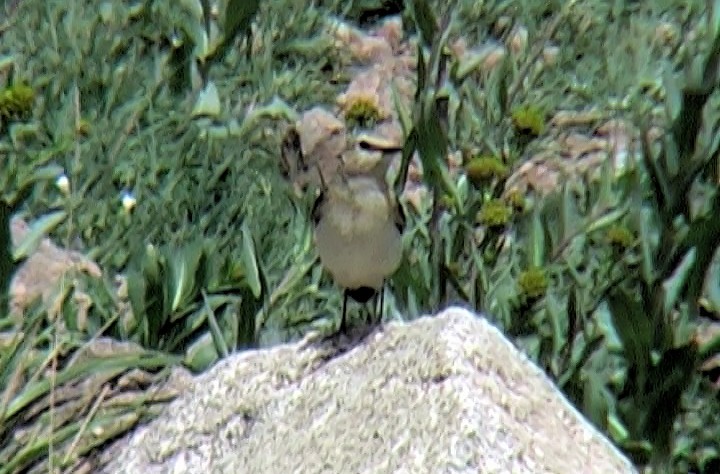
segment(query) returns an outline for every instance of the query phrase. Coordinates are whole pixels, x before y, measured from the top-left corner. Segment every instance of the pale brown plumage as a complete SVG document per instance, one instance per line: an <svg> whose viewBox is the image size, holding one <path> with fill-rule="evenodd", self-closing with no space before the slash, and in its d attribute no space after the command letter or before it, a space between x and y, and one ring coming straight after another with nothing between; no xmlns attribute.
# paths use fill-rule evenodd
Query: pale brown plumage
<svg viewBox="0 0 720 474"><path fill-rule="evenodd" d="M311 214L314 227L315 241L322 264L338 285L344 288L343 316L341 322L341 330L345 329L346 300L348 296L363 304L382 291L385 279L396 271L402 259L402 233L404 225L404 215L386 180L387 171L394 154L400 152L397 147L383 147L381 143L361 139L333 162L314 163L304 156L299 145L299 136L296 130L290 128L283 143L283 171L297 189L305 189L310 185L315 185L320 191Z"/></svg>

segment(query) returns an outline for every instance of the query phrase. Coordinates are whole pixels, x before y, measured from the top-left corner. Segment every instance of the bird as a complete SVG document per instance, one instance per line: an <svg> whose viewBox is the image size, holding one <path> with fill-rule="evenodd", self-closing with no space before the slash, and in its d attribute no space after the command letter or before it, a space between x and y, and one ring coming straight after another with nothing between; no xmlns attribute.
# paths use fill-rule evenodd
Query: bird
<svg viewBox="0 0 720 474"><path fill-rule="evenodd" d="M303 156L298 146L299 138L295 132L289 131L283 146L285 172L296 176L295 183L319 182L319 194L315 200L311 213L315 244L323 267L343 290L343 303L340 332L347 332L347 303L349 298L364 304L374 298L375 316L382 318L385 280L399 268L403 253L402 237L405 224L405 217L401 206L387 182L387 172L394 158L401 149L393 144L371 135L361 135L349 149L340 155L335 163L317 163Z"/></svg>

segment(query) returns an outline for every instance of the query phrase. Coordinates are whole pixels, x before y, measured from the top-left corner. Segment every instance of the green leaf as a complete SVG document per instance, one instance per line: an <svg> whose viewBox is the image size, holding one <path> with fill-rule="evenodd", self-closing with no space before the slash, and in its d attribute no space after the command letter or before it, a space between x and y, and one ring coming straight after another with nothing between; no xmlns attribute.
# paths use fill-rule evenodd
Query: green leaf
<svg viewBox="0 0 720 474"><path fill-rule="evenodd" d="M199 93L195 104L191 113L191 116L196 117L203 117L218 118L222 110L218 91L216 86L213 81L208 81L203 90Z"/></svg>
<svg viewBox="0 0 720 474"><path fill-rule="evenodd" d="M105 358L99 357L81 361L59 372L53 379L47 378L41 378L25 386L22 393L13 399L8 406L3 422L22 411L39 398L49 393L52 388L66 383L76 378L84 376L89 373L107 372L120 374L134 368L145 369L156 369L166 367L178 363L179 359L170 355L148 351L141 354L134 354L126 356L116 356Z"/></svg>
<svg viewBox="0 0 720 474"><path fill-rule="evenodd" d="M651 322L652 318L646 313L649 309L622 289L616 289L608 294L607 300L611 315L613 326L621 342L628 363L637 368L636 381L638 386L644 386L647 379L654 332Z"/></svg>
<svg viewBox="0 0 720 474"><path fill-rule="evenodd" d="M576 203L571 186L564 184L562 196L560 203L560 215L559 217L560 229L559 233L560 241L569 241L576 232L581 221L576 208Z"/></svg>
<svg viewBox="0 0 720 474"><path fill-rule="evenodd" d="M31 224L29 232L18 246L13 250L13 260L19 261L29 257L36 249L42 239L62 222L66 217L66 211L57 211L44 215Z"/></svg>
<svg viewBox="0 0 720 474"><path fill-rule="evenodd" d="M128 275L128 294L133 309L133 313L139 324L139 340L144 347L156 347L162 337L161 329L167 320L170 312L168 308L168 292L166 282L167 266L165 258L154 246L147 246L139 270L129 270Z"/></svg>
<svg viewBox="0 0 720 474"><path fill-rule="evenodd" d="M419 32L422 43L425 47L430 48L434 42L438 29L438 22L427 0L413 0L413 7L414 19Z"/></svg>
<svg viewBox="0 0 720 474"><path fill-rule="evenodd" d="M681 91L676 77L670 69L666 69L663 73L663 84L665 92L665 105L668 118L672 121L676 119L680 112L682 97Z"/></svg>
<svg viewBox="0 0 720 474"><path fill-rule="evenodd" d="M530 223L530 233L528 237L529 266L538 267L542 267L545 263L547 257L545 253L546 248L545 233L540 215L541 210L537 206L533 211Z"/></svg>
<svg viewBox="0 0 720 474"><path fill-rule="evenodd" d="M640 213L639 226L641 258L641 267L643 279L647 284L651 284L656 280L655 259L651 246L654 239L651 233L650 210L643 208Z"/></svg>
<svg viewBox="0 0 720 474"><path fill-rule="evenodd" d="M572 355L568 368L558 379L558 383L561 387L565 387L570 380L579 376L581 370L593 354L606 344L604 335L598 335L583 344L582 348L576 353Z"/></svg>
<svg viewBox="0 0 720 474"><path fill-rule="evenodd" d="M620 444L625 442L629 438L630 434L627 428L619 418L615 414L611 414L608 418L607 429L610 436L615 443Z"/></svg>
<svg viewBox="0 0 720 474"><path fill-rule="evenodd" d="M601 216L588 225L586 232L591 233L601 229L609 226L613 224L619 220L625 215L627 211L627 206L619 209L615 209L605 213Z"/></svg>
<svg viewBox="0 0 720 474"><path fill-rule="evenodd" d="M199 296L197 293L198 288L206 282L198 280L198 274L204 255L204 249L200 241L187 245L179 251L173 252L176 255L168 255L168 260L170 264L170 279L169 283L170 297L170 311L174 313Z"/></svg>
<svg viewBox="0 0 720 474"><path fill-rule="evenodd" d="M0 352L0 399L0 433L4 432L2 426L8 426L3 422L9 419L8 410L11 400L15 399L17 391L10 391L14 380L19 380L31 364L29 355L38 342L37 333L46 316L46 312L39 309L39 305L34 307L23 316L21 331L17 331ZM25 390L25 386L15 388L15 390Z"/></svg>
<svg viewBox="0 0 720 474"><path fill-rule="evenodd" d="M603 381L597 373L592 372L588 372L583 393L584 396L583 405L584 412L595 425L604 428L608 426L608 414L610 410L607 398L608 394Z"/></svg>
<svg viewBox="0 0 720 474"><path fill-rule="evenodd" d="M412 118L409 109L404 102L397 88L396 80L391 82L391 88L393 104L398 116L398 119L402 129L403 137L408 137L412 128Z"/></svg>
<svg viewBox="0 0 720 474"><path fill-rule="evenodd" d="M643 433L651 442L655 451L664 456L668 456L670 452L674 423L681 409L681 398L692 382L697 362L697 350L693 342L683 346L669 350L663 354L658 364L652 368L649 377L653 382L650 393L644 395L643 403L647 404L647 416L643 428Z"/></svg>
<svg viewBox="0 0 720 474"><path fill-rule="evenodd" d="M175 93L180 93L190 88L192 84L193 53L195 45L192 35L181 29L182 36L176 42L177 46L172 48L168 59L168 66L169 70L167 75L171 90Z"/></svg>
<svg viewBox="0 0 720 474"><path fill-rule="evenodd" d="M567 317L556 296L551 291L545 295L545 309L551 325L552 331L552 335L553 355L558 356L565 345L568 338L573 336L567 334Z"/></svg>
<svg viewBox="0 0 720 474"><path fill-rule="evenodd" d="M706 293L708 310L711 312L720 313L720 260L716 260L708 270L708 274L705 289Z"/></svg>
<svg viewBox="0 0 720 474"><path fill-rule="evenodd" d="M704 344L698 348L698 359L702 361L708 360L713 357L720 356L720 334L711 340Z"/></svg>
<svg viewBox="0 0 720 474"><path fill-rule="evenodd" d="M196 341L192 343L192 344L185 353L185 357L183 360L183 364L195 373L201 372L209 367L218 360L217 348L213 342L212 337L209 333L205 333Z"/></svg>
<svg viewBox="0 0 720 474"><path fill-rule="evenodd" d="M417 69L416 73L417 81L415 95L415 100L417 104L422 104L422 100L427 91L427 79L428 81L427 72L427 59L422 47L419 43L416 49L417 65Z"/></svg>
<svg viewBox="0 0 720 474"><path fill-rule="evenodd" d="M691 267L689 276L687 278L688 284L687 293L687 298L691 301L695 302L699 299L702 293L703 283L706 280L708 271L718 248L718 235L720 235L720 219L716 216L720 215L720 191L713 196L710 208L709 215L694 219L688 231L685 246L695 248L697 252L696 264Z"/></svg>
<svg viewBox="0 0 720 474"><path fill-rule="evenodd" d="M14 195L9 201L12 213L16 212L29 196L33 189L35 184L39 182L49 181L53 181L64 172L61 167L54 165L49 165L38 168L28 177L22 181Z"/></svg>
<svg viewBox="0 0 720 474"><path fill-rule="evenodd" d="M263 289L261 272L256 253L254 240L252 235L247 226L246 222L243 222L241 229L242 240L241 259L243 266L246 282L255 298L259 298L262 294Z"/></svg>
<svg viewBox="0 0 720 474"><path fill-rule="evenodd" d="M229 352L224 336L216 318L212 306L209 304L206 292L202 291L203 300L212 339L218 354L223 358L228 356Z"/></svg>
<svg viewBox="0 0 720 474"><path fill-rule="evenodd" d="M226 7L224 24L223 39L215 51L207 59L209 63L223 57L232 44L236 37L244 35L249 37L251 31L250 26L259 9L260 5L260 0L229 0Z"/></svg>
<svg viewBox="0 0 720 474"><path fill-rule="evenodd" d="M688 280L688 277L696 261L696 249L693 247L686 253L678 267L674 271L672 276L663 283L664 295L663 310L665 315L670 315L671 310L675 307Z"/></svg>
<svg viewBox="0 0 720 474"><path fill-rule="evenodd" d="M249 349L257 346L257 342L258 312L262 305L262 300L254 298L248 289L245 288L241 290L241 297L239 305L237 305L238 337L236 341L236 347L239 349Z"/></svg>
<svg viewBox="0 0 720 474"><path fill-rule="evenodd" d="M406 137L402 152L401 161L394 186L395 195L400 196L403 194L405 187L411 161L417 149L418 136L417 127L412 127Z"/></svg>
<svg viewBox="0 0 720 474"><path fill-rule="evenodd" d="M134 319L138 322L143 321L146 317L146 280L140 272L131 270L127 274L127 283L128 299L131 306Z"/></svg>
<svg viewBox="0 0 720 474"><path fill-rule="evenodd" d="M227 4L225 12L224 33L225 36L224 41L228 42L235 38L238 34L245 34L249 29L253 19L259 10L260 4L260 0L229 0Z"/></svg>

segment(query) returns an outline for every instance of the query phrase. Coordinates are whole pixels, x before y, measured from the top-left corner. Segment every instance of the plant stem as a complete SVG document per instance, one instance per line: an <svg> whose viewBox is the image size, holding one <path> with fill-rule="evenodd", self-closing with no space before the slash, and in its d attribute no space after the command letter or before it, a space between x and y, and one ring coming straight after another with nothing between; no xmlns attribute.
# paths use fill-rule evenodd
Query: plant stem
<svg viewBox="0 0 720 474"><path fill-rule="evenodd" d="M11 207L4 200L0 200L0 317L9 314L10 290L10 286L11 280L16 268L12 253L12 245L10 225L11 217Z"/></svg>

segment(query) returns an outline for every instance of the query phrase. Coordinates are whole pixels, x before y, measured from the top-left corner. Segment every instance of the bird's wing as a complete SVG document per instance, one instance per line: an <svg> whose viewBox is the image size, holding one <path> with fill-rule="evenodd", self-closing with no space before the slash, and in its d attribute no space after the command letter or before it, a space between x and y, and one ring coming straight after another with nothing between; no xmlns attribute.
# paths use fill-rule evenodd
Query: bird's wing
<svg viewBox="0 0 720 474"><path fill-rule="evenodd" d="M292 126L287 131L283 139L281 147L281 158L280 162L282 174L285 179L293 183L298 179L299 175L308 169L302 152L300 136L296 128Z"/></svg>
<svg viewBox="0 0 720 474"><path fill-rule="evenodd" d="M322 208L325 202L325 194L322 190L315 200L311 212L311 217L313 224L317 226L321 218L323 210Z"/></svg>
<svg viewBox="0 0 720 474"><path fill-rule="evenodd" d="M406 217L403 209L401 205L397 199L393 199L392 206L394 224L398 232L402 234L406 224Z"/></svg>

